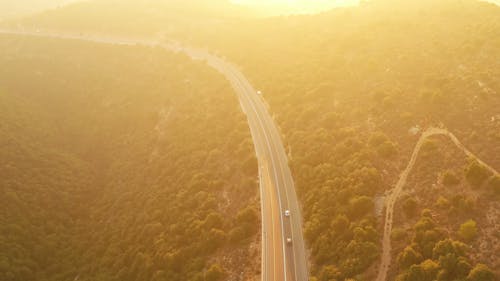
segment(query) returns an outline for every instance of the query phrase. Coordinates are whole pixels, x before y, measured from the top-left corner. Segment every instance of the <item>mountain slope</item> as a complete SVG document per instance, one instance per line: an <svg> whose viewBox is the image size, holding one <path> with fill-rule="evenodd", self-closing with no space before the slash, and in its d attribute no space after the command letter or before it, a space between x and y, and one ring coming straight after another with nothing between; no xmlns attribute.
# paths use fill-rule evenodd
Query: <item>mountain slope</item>
<svg viewBox="0 0 500 281"><path fill-rule="evenodd" d="M498 109L500 105L499 70L500 42L500 9L496 6L476 1L421 1L408 4L397 1L372 1L355 8L343 8L319 15L269 19L244 24L233 30L229 29L211 41L213 48L237 61L245 73L262 92L276 116L291 152L293 173L304 209L306 237L312 254L312 274L321 280L352 278L373 279L377 272L380 240L384 222L381 216L386 192L392 188L407 164L418 135L429 126L444 126L457 136L463 144L491 166L498 168L500 164ZM476 243L466 255L474 263L487 263L490 268L496 268L483 249ZM494 204L498 197L489 197L488 204ZM456 226L451 222L445 228L452 229ZM439 166L438 170L446 170L447 166ZM468 218L460 217L463 224ZM416 185L425 184L419 180Z"/></svg>
<svg viewBox="0 0 500 281"><path fill-rule="evenodd" d="M212 70L183 56L168 53L161 49L101 45L70 40L38 39L19 36L1 36L0 74L1 124L0 207L0 280L191 280L199 280L206 275L222 274L234 278L253 278L258 268L258 235L259 224L256 162L247 125L228 83ZM234 262L245 265L244 273L234 271Z"/></svg>

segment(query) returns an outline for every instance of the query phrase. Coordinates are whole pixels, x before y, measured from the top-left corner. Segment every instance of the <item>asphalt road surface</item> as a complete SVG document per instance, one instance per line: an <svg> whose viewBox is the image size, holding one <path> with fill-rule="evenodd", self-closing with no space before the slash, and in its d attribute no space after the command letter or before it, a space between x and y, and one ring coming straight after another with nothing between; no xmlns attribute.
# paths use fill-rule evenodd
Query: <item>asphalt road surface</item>
<svg viewBox="0 0 500 281"><path fill-rule="evenodd" d="M80 40L101 43L123 45L138 45L162 47L171 51L184 53L196 60L202 60L225 76L231 84L239 99L242 110L246 114L251 131L253 141L258 160L261 197L262 221L262 281L308 281L308 274L306 254L302 231L302 218L286 153L277 127L262 98L236 66L202 49L188 47L172 41L162 42L155 40L139 38L131 38L103 35L88 35L54 31L0 30L0 34L47 37L54 38ZM290 216L284 216L286 210L290 210Z"/></svg>

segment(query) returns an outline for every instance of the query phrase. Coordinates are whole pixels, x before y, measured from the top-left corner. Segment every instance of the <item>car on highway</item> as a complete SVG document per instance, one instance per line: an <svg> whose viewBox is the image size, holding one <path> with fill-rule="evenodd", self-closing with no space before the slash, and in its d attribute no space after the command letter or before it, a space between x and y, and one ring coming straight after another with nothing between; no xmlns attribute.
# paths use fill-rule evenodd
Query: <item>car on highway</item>
<svg viewBox="0 0 500 281"><path fill-rule="evenodd" d="M262 91L258 90L260 91L257 91L258 96L259 95L262 95Z"/></svg>
<svg viewBox="0 0 500 281"><path fill-rule="evenodd" d="M286 240L287 244L292 244L292 240L289 236Z"/></svg>
<svg viewBox="0 0 500 281"><path fill-rule="evenodd" d="M287 217L291 216L290 215L290 211L289 210L285 210L284 215Z"/></svg>

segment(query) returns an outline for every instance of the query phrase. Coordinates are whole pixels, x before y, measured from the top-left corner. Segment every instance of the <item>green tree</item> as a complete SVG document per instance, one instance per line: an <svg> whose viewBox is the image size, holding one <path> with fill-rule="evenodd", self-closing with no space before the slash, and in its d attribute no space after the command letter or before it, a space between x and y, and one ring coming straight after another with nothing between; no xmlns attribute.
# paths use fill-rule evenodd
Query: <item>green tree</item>
<svg viewBox="0 0 500 281"><path fill-rule="evenodd" d="M434 260L439 259L440 256L443 256L448 254L452 254L455 256L464 256L466 251L466 245L459 241L455 241L451 239L448 238L440 241L436 244L433 250L433 258Z"/></svg>
<svg viewBox="0 0 500 281"><path fill-rule="evenodd" d="M350 212L353 218L358 218L367 213L373 210L374 206L373 201L370 197L366 196L358 196L360 197L356 197L350 201Z"/></svg>
<svg viewBox="0 0 500 281"><path fill-rule="evenodd" d="M420 266L424 274L424 279L421 280L423 281L431 281L435 280L439 269L439 265L435 261L428 259L424 261L420 264Z"/></svg>
<svg viewBox="0 0 500 281"><path fill-rule="evenodd" d="M477 235L477 223L473 220L469 220L462 224L461 224L458 231L460 236L461 237L466 241L470 241L474 239Z"/></svg>
<svg viewBox="0 0 500 281"><path fill-rule="evenodd" d="M471 270L467 277L467 281L494 281L496 277L495 278L495 274L487 265L479 263Z"/></svg>
<svg viewBox="0 0 500 281"><path fill-rule="evenodd" d="M347 230L349 229L349 225L350 225L349 219L345 215L341 214L342 215L337 215L333 222L332 223L332 228L338 233L343 233Z"/></svg>
<svg viewBox="0 0 500 281"><path fill-rule="evenodd" d="M408 246L399 254L397 259L398 263L401 267L406 268L410 267L412 265L420 263L423 259L422 255L418 252L411 246Z"/></svg>
<svg viewBox="0 0 500 281"><path fill-rule="evenodd" d="M405 279L405 281L424 281L425 279L425 273L421 266L417 265L411 265L407 273L407 275Z"/></svg>

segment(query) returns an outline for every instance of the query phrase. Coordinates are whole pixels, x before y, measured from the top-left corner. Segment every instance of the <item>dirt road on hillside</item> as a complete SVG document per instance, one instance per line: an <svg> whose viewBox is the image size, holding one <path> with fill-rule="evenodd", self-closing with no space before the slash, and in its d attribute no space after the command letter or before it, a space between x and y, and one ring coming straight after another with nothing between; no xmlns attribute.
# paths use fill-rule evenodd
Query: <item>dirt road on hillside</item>
<svg viewBox="0 0 500 281"><path fill-rule="evenodd" d="M402 172L396 185L386 200L386 211L382 245L382 255L377 277L375 281L385 281L387 277L387 273L391 263L391 242L390 237L392 230L393 223L394 207L396 202L400 196L403 188L406 184L408 176L414 166L423 143L430 137L437 135L444 135L449 137L455 145L465 153L468 157L472 158L485 167L492 173L497 176L500 174L493 168L484 162L467 149L456 137L456 136L446 129L431 127L422 133L414 149L409 162L405 170Z"/></svg>

